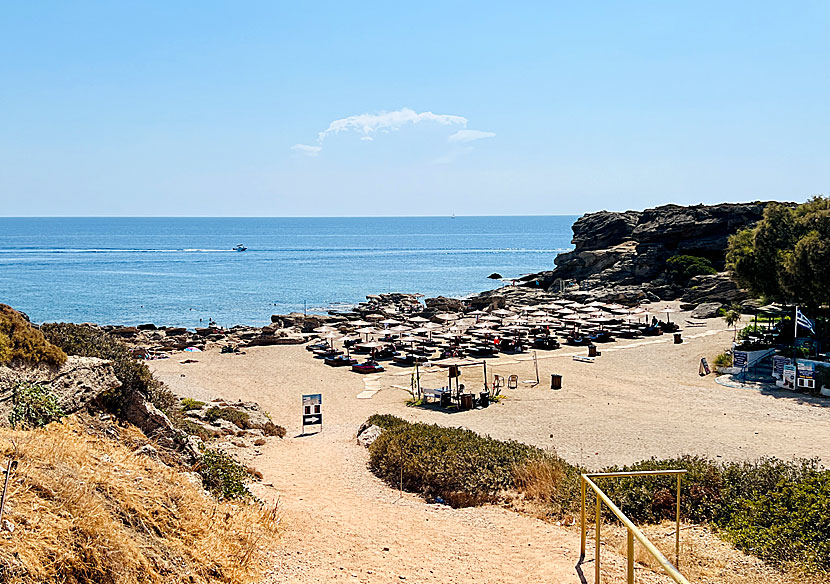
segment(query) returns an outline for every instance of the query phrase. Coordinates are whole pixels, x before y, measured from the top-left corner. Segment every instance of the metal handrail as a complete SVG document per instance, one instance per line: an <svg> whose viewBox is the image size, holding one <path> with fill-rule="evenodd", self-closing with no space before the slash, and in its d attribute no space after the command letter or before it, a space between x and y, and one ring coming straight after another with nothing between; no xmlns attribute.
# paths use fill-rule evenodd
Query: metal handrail
<svg viewBox="0 0 830 584"><path fill-rule="evenodd" d="M679 565L680 511L680 491L681 477L688 471L684 470L658 470L654 471L637 471L581 474L581 558L585 557L587 532L586 519L586 486L590 486L596 494L595 527L595 584L600 584L600 544L601 506L603 502L627 528L627 584L634 584L634 539L640 542L671 578L678 584L691 584L677 569L591 479L595 478L647 476L664 475L676 475L676 514L675 563Z"/></svg>

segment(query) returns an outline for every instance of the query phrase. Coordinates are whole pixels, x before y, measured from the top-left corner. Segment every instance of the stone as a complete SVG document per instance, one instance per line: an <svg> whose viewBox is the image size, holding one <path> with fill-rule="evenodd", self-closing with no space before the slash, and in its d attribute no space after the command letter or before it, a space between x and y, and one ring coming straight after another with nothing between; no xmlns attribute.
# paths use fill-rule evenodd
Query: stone
<svg viewBox="0 0 830 584"><path fill-rule="evenodd" d="M697 319L708 319L717 317L719 311L723 305L717 302L711 302L709 303L704 303L697 306L692 312L691 317Z"/></svg>
<svg viewBox="0 0 830 584"><path fill-rule="evenodd" d="M383 431L383 429L375 425L371 425L362 430L357 437L358 444L366 448L367 448L380 436Z"/></svg>
<svg viewBox="0 0 830 584"><path fill-rule="evenodd" d="M740 303L748 299L748 292L739 288L726 272L716 274L695 276L691 279L682 297L682 301L695 303L712 302L717 302L724 304Z"/></svg>
<svg viewBox="0 0 830 584"><path fill-rule="evenodd" d="M503 277L500 273L496 272L492 273L488 276L488 279L499 280L503 278Z"/></svg>
<svg viewBox="0 0 830 584"><path fill-rule="evenodd" d="M116 377L109 361L91 357L69 356L64 364L58 368L45 366L0 366L0 424L8 424L8 417L11 412L14 386L22 382L46 385L57 398L61 409L67 414L77 412L96 400L101 394L119 387L121 383Z"/></svg>
<svg viewBox="0 0 830 584"><path fill-rule="evenodd" d="M642 295L646 299L674 300L680 297L687 303L742 301L747 294L729 281L727 276L699 276L682 289L675 284L667 270L667 260L676 255L692 255L709 259L718 271L725 268L725 252L729 236L741 229L753 226L762 217L766 202L684 206L666 205L637 212L616 213L605 211L587 214L579 218L572 227L574 250L557 256L555 269L522 277L522 286L560 293L569 290L567 284L577 283L581 290L587 290L600 297L621 286L640 286ZM693 289L698 291L687 295Z"/></svg>

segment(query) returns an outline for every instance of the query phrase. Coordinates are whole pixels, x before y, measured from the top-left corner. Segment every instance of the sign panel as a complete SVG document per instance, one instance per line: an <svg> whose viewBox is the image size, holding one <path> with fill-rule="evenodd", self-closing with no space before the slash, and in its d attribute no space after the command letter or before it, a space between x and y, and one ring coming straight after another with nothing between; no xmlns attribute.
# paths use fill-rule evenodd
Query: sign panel
<svg viewBox="0 0 830 584"><path fill-rule="evenodd" d="M743 368L747 366L747 362L748 356L746 352L742 351L734 351L733 356L733 366L736 367Z"/></svg>
<svg viewBox="0 0 830 584"><path fill-rule="evenodd" d="M303 411L302 418L302 422L303 426L312 425L318 425L322 426L322 394L310 394L302 396Z"/></svg>
<svg viewBox="0 0 830 584"><path fill-rule="evenodd" d="M797 365L797 370L798 378L805 379L813 379L814 375L814 363L810 362L799 361Z"/></svg>
<svg viewBox="0 0 830 584"><path fill-rule="evenodd" d="M773 376L777 379L783 379L783 375L784 367L788 365L792 365L792 358L777 355L773 357Z"/></svg>
<svg viewBox="0 0 830 584"><path fill-rule="evenodd" d="M699 371L699 376L704 376L710 374L711 372L707 359L703 357L700 362Z"/></svg>
<svg viewBox="0 0 830 584"><path fill-rule="evenodd" d="M784 365L783 369L782 378L783 383L782 386L790 389L794 389L795 385L796 369L794 365Z"/></svg>

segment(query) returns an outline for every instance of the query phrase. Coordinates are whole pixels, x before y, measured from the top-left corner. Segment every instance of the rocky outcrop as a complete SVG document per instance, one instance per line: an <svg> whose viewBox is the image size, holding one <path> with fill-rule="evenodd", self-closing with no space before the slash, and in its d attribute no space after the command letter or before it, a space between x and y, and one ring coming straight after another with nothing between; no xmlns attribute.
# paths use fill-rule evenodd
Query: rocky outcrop
<svg viewBox="0 0 830 584"><path fill-rule="evenodd" d="M524 286L566 292L566 296L577 289L595 299L628 303L643 299L673 300L682 297L688 304L708 301L733 302L746 298L746 293L740 290L723 274L699 277L684 287L673 282L667 272L667 260L676 255L691 255L709 259L716 270L725 269L725 252L729 236L741 229L754 225L762 217L766 202L687 206L665 205L640 212L630 211L619 213L604 211L583 216L573 224L573 251L556 256L556 269L524 277Z"/></svg>
<svg viewBox="0 0 830 584"><path fill-rule="evenodd" d="M67 414L77 412L96 400L100 395L122 385L114 374L110 361L89 357L69 356L64 364L58 368L42 366L0 366L0 424L6 424L13 406L12 401L14 387L21 382L34 383L47 386L57 397L62 410Z"/></svg>

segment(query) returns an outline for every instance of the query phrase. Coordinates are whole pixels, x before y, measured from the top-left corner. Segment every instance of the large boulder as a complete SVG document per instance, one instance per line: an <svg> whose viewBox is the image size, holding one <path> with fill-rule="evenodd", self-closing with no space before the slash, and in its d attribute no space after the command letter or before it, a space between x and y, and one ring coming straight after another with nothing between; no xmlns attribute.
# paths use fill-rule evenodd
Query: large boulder
<svg viewBox="0 0 830 584"><path fill-rule="evenodd" d="M719 274L695 276L691 279L682 297L683 302L694 303L715 303L726 304L739 303L746 300L749 296L746 290L740 289L727 273L717 273Z"/></svg>
<svg viewBox="0 0 830 584"><path fill-rule="evenodd" d="M691 316L696 319L708 319L717 317L722 306L722 304L718 302L708 302L699 305L693 309Z"/></svg>
<svg viewBox="0 0 830 584"><path fill-rule="evenodd" d="M55 394L62 409L67 414L77 412L96 400L100 395L119 387L121 383L116 377L109 361L91 357L69 356L61 367L33 366L0 366L0 424L7 424L13 406L12 401L14 388L19 382L46 385Z"/></svg>

